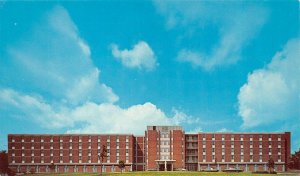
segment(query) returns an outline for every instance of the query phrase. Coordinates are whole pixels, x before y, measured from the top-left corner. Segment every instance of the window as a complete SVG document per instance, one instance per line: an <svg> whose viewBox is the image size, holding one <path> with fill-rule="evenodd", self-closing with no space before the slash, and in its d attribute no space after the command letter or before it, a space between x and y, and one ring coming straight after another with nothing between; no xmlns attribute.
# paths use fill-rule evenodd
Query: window
<svg viewBox="0 0 300 176"><path fill-rule="evenodd" d="M116 152L119 153L119 149L117 149Z"/></svg>
<svg viewBox="0 0 300 176"><path fill-rule="evenodd" d="M203 160L206 160L206 155L203 155Z"/></svg>

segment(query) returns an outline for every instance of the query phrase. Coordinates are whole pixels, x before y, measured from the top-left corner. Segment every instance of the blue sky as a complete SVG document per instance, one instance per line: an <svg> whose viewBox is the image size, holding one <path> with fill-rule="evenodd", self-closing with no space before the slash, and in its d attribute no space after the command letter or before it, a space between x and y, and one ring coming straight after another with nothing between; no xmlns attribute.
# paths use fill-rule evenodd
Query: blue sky
<svg viewBox="0 0 300 176"><path fill-rule="evenodd" d="M300 148L300 94L299 1L233 1L229 2L215 1L210 2L146 1L42 2L13 2L1 1L0 7L0 149L6 149L7 134L12 133L114 133L121 132L141 134L147 125L182 125L187 132L204 131L292 131L292 151Z"/></svg>

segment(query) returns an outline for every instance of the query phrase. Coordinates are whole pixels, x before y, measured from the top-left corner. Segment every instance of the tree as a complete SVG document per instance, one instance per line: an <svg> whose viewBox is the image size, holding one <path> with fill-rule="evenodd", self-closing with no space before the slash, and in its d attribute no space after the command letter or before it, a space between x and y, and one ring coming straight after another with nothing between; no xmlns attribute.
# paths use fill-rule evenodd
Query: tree
<svg viewBox="0 0 300 176"><path fill-rule="evenodd" d="M51 163L49 167L50 171L50 172L54 172L55 167L54 163Z"/></svg>
<svg viewBox="0 0 300 176"><path fill-rule="evenodd" d="M298 152L297 150L294 154L291 155L289 165L288 167L291 169L293 169L300 170L300 148Z"/></svg>
<svg viewBox="0 0 300 176"><path fill-rule="evenodd" d="M2 151L0 151L0 174L4 174L8 173L9 170L8 165L8 155L6 151L4 150Z"/></svg>
<svg viewBox="0 0 300 176"><path fill-rule="evenodd" d="M121 160L120 159L118 167L121 169L121 173L122 173L124 168L125 168L125 162Z"/></svg>
<svg viewBox="0 0 300 176"><path fill-rule="evenodd" d="M100 175L102 175L102 165L105 157L107 157L107 150L105 145L102 145L100 154L98 155L100 162Z"/></svg>
<svg viewBox="0 0 300 176"><path fill-rule="evenodd" d="M275 170L274 169L275 163L272 157L270 157L268 161L268 165L267 163L269 169L269 173L271 173L271 169Z"/></svg>

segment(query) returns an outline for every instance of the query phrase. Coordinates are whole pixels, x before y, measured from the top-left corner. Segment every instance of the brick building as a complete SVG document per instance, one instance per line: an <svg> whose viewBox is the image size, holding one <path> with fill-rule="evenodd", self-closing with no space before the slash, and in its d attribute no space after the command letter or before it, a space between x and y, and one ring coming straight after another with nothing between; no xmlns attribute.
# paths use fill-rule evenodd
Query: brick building
<svg viewBox="0 0 300 176"><path fill-rule="evenodd" d="M290 132L275 133L204 133L186 134L180 126L148 126L144 136L135 136L131 134L58 134L8 134L8 151L9 167L17 172L27 172L31 171L38 172L100 172L101 166L103 172L119 172L118 162L122 160L126 163L125 171L164 170L178 170L185 169L193 171L212 170L239 169L246 171L260 171L267 170L267 162L271 156L275 162L275 171L285 171L289 162L290 150ZM101 164L98 156L103 145L107 148L107 156Z"/></svg>

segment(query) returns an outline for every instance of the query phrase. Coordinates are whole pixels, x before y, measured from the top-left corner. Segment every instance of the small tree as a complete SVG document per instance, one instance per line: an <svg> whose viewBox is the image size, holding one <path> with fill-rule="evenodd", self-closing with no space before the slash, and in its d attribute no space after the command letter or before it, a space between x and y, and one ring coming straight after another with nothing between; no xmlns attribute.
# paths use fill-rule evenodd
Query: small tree
<svg viewBox="0 0 300 176"><path fill-rule="evenodd" d="M55 167L54 163L51 163L49 167L50 171L50 172L54 172Z"/></svg>
<svg viewBox="0 0 300 176"><path fill-rule="evenodd" d="M269 169L269 173L271 173L271 168L273 172L275 164L275 163L272 157L270 157L268 161L268 165L267 163Z"/></svg>
<svg viewBox="0 0 300 176"><path fill-rule="evenodd" d="M121 173L122 173L124 168L125 168L125 162L121 160L120 159L118 167L121 169Z"/></svg>
<svg viewBox="0 0 300 176"><path fill-rule="evenodd" d="M98 156L100 161L100 175L102 175L102 165L105 157L107 157L107 150L105 145L102 145L101 152Z"/></svg>

